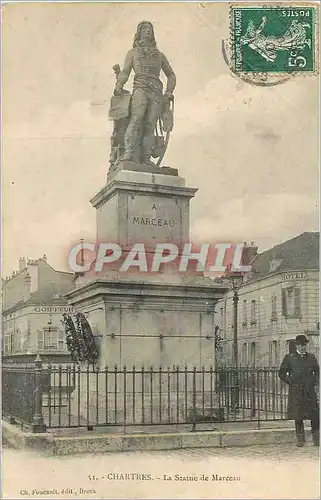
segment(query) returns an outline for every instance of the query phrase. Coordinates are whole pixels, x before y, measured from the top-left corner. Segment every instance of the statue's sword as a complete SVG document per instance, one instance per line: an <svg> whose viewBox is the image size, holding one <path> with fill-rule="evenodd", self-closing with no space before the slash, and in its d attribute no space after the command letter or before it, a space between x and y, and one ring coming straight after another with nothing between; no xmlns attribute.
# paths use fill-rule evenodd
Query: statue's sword
<svg viewBox="0 0 321 500"><path fill-rule="evenodd" d="M171 133L171 129L166 132L165 142L164 146L165 144L164 150L162 154L159 158L156 164L159 167L165 155L168 145ZM172 105L172 111L174 117L174 96L171 96L169 101Z"/></svg>

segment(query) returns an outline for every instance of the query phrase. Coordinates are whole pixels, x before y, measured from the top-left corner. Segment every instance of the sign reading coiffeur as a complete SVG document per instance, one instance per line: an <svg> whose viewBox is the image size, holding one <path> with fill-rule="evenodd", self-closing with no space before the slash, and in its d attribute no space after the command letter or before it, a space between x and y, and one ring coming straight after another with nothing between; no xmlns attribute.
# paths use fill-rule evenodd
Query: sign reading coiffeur
<svg viewBox="0 0 321 500"><path fill-rule="evenodd" d="M39 313L58 313L62 314L63 313L72 313L73 311L73 307L71 306L37 306L35 307L34 308L34 312Z"/></svg>

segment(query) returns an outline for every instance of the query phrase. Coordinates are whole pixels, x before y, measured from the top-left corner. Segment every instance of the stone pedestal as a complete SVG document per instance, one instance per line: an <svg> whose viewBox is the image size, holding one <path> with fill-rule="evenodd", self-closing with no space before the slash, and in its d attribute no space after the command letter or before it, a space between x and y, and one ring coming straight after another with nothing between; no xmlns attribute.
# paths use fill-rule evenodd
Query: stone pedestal
<svg viewBox="0 0 321 500"><path fill-rule="evenodd" d="M120 272L111 272L96 280L87 282L69 294L69 301L75 309L86 312L95 336L99 339L101 355L100 361L103 366L123 365L132 366L185 366L214 366L214 350L215 304L225 291L223 286L213 286L212 279L195 276L185 276L160 274L143 276L139 275L126 276Z"/></svg>
<svg viewBox="0 0 321 500"><path fill-rule="evenodd" d="M173 366L214 366L214 349L215 305L227 289L222 285L217 285L210 279L195 274L190 275L176 272L147 274L143 273L130 274L108 268L103 274L78 277L75 291L68 294L69 302L75 309L86 313L95 335L100 344L100 365ZM97 211L97 243L118 242L123 248L138 243L143 243L150 248L157 243L175 243L179 245L189 241L189 202L198 189L186 187L184 179L178 175L176 169L140 166L128 162L120 165L108 175L108 182L90 201Z"/></svg>
<svg viewBox="0 0 321 500"><path fill-rule="evenodd" d="M189 201L196 193L197 189L185 187L185 180L177 175L169 174L175 169L154 168L145 166L145 171L128 170L127 168L115 171L106 185L90 201L97 211L97 242L117 242L123 247L131 246L135 243L143 243L151 249L157 243L175 243L179 245L189 241ZM123 167L134 166L131 162L126 162Z"/></svg>

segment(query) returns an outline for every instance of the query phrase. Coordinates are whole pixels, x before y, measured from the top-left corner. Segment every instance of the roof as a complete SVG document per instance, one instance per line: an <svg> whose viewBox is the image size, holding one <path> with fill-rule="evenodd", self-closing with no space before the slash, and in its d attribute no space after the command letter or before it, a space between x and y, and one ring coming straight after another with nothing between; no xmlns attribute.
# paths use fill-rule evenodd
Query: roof
<svg viewBox="0 0 321 500"><path fill-rule="evenodd" d="M299 270L319 270L319 232L305 232L272 248L260 254L259 253L252 263L253 279L260 277L282 271ZM273 271L270 268L270 262L274 260L279 260L278 264Z"/></svg>
<svg viewBox="0 0 321 500"><path fill-rule="evenodd" d="M43 305L41 306L50 305L56 306L61 305L67 305L68 303L67 299L64 294L59 295L59 298L54 298L52 291L44 290L46 291L41 291L33 292L30 297L25 300L23 299L13 304L2 311L2 315L10 314L15 311L21 309L25 307L30 306Z"/></svg>

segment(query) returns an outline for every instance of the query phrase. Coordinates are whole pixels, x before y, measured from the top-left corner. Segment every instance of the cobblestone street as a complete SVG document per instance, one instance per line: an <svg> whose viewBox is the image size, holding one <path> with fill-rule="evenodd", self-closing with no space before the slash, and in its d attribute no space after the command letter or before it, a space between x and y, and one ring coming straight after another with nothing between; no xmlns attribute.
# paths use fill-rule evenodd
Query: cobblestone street
<svg viewBox="0 0 321 500"><path fill-rule="evenodd" d="M120 498L252 498L258 499L291 498L319 498L319 449L308 443L304 448L299 449L294 445L285 445L238 448L214 449L200 449L180 451L138 452L98 455L88 455L44 458L35 452L19 451L7 447L3 447L3 498L76 498L99 498L103 499Z"/></svg>

